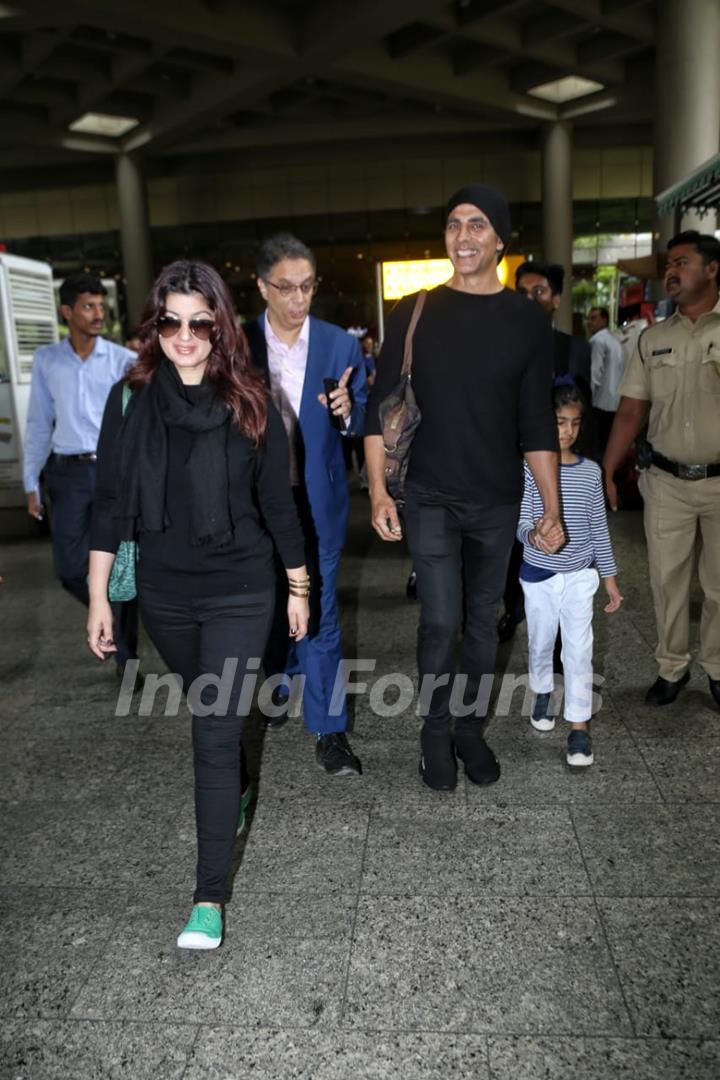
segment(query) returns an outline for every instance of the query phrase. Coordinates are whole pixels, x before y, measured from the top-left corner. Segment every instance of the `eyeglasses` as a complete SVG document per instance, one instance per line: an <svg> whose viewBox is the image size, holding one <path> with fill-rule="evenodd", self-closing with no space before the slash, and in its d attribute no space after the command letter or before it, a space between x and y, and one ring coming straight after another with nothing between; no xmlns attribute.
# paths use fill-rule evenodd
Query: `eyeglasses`
<svg viewBox="0 0 720 1080"><path fill-rule="evenodd" d="M307 281L296 285L287 283L277 284L263 277L266 284L271 286L278 291L281 296L285 299L289 299L297 289L305 297L316 294L319 287L319 281Z"/></svg>
<svg viewBox="0 0 720 1080"><path fill-rule="evenodd" d="M197 319L183 320L170 316L165 315L158 318L156 322L156 327L160 336L166 339L176 336L180 331L185 321L191 333L199 341L208 341L215 326L214 321L201 318Z"/></svg>

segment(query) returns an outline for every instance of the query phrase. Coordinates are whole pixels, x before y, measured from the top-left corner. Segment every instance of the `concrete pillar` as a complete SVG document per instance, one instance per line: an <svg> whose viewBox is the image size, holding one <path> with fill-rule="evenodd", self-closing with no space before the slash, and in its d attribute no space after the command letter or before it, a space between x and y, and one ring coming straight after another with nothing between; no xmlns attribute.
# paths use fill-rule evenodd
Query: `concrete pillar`
<svg viewBox="0 0 720 1080"><path fill-rule="evenodd" d="M655 195L682 180L720 150L720 134L720 0L658 0L655 94L654 168L653 186ZM662 250L675 230L673 213L655 221L654 244L656 250ZM701 219L694 213L683 218L682 227L712 233L716 227L715 214L710 214Z"/></svg>
<svg viewBox="0 0 720 1080"><path fill-rule="evenodd" d="M542 167L543 253L546 261L561 264L565 270L565 286L560 306L553 322L557 329L572 333L572 309L571 292L573 225L572 214L572 129L570 124L559 121L548 125L544 132Z"/></svg>
<svg viewBox="0 0 720 1080"><path fill-rule="evenodd" d="M140 320L145 301L153 281L153 270L146 188L143 175L137 161L128 154L119 154L116 160L116 179L120 220L121 242L126 289L127 309L130 326L136 325Z"/></svg>

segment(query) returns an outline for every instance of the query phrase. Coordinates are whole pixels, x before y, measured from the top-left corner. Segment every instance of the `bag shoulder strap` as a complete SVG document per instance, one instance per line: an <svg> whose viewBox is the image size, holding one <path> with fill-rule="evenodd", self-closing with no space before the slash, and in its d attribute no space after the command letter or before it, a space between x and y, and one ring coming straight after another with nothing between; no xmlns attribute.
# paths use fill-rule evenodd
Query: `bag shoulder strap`
<svg viewBox="0 0 720 1080"><path fill-rule="evenodd" d="M122 415L124 416L126 412L128 405L132 395L132 390L128 384L124 382L122 390Z"/></svg>
<svg viewBox="0 0 720 1080"><path fill-rule="evenodd" d="M413 336L427 297L427 290L421 290L418 294L405 338L403 361L401 372L401 376L410 375L413 360L412 347Z"/></svg>

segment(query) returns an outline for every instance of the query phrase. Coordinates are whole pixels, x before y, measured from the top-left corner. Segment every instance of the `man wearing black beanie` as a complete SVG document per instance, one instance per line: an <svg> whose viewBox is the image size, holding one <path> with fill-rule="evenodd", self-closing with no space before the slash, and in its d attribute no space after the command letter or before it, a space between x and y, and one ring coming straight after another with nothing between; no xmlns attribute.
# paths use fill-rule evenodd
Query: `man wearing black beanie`
<svg viewBox="0 0 720 1080"><path fill-rule="evenodd" d="M551 404L553 353L551 328L542 311L499 283L496 267L512 235L509 211L504 195L487 184L472 184L458 190L448 201L444 243L455 272L446 284L430 291L413 338L412 385L423 417L413 442L405 490L405 520L421 606L418 636L419 712L423 719L420 772L426 785L444 792L455 788L459 757L471 782L485 784L498 780L501 768L483 736L487 681L481 684L483 675L493 677L497 644L496 620L522 497L524 456L541 491L545 512L538 525L539 542L547 552L558 550L565 539L560 517L556 423ZM386 489L384 448L378 406L399 382L406 333L417 296L401 299L390 318L366 415L365 447L374 528L386 542L403 537L395 504ZM456 676L455 649L461 629L463 634L459 668Z"/></svg>

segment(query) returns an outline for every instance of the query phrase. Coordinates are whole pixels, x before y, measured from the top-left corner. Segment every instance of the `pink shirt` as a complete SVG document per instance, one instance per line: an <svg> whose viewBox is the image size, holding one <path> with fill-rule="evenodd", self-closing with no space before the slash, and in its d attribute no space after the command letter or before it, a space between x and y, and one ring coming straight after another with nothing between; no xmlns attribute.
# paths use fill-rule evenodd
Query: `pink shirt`
<svg viewBox="0 0 720 1080"><path fill-rule="evenodd" d="M299 483L299 477L295 439L307 363L309 343L309 316L305 319L297 339L292 345L288 345L280 340L274 331L266 314L265 321L265 334L267 349L271 396L282 417L288 436L290 451L290 479L293 486Z"/></svg>

